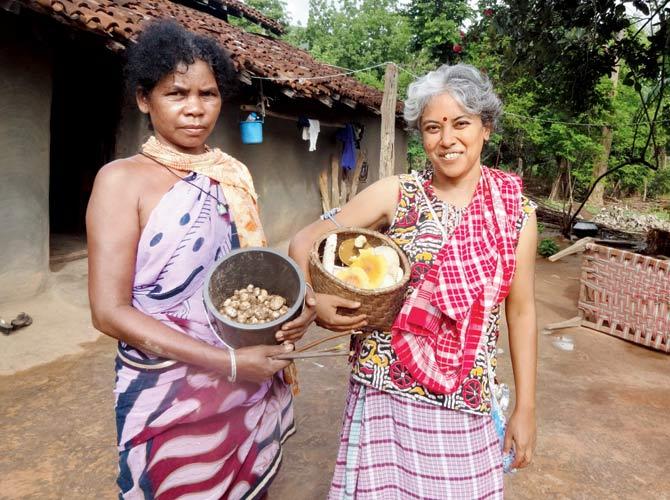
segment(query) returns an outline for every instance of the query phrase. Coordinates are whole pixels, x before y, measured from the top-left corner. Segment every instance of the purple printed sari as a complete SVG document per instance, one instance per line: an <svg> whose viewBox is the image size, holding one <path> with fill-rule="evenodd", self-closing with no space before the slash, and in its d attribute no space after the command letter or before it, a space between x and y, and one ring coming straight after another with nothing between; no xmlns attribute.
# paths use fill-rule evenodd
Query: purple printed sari
<svg viewBox="0 0 670 500"><path fill-rule="evenodd" d="M120 342L116 366L116 410L119 456L119 478L120 498L174 499L258 498L267 489L279 466L282 442L294 432L291 391L278 376L261 385L246 382L230 383L223 376L197 367L158 358ZM202 294L205 276L214 263L238 244L234 226L228 214L219 215L215 207L217 200L225 202L219 185L204 175L194 173L177 183L165 194L151 214L138 245L133 295L133 307L185 335L216 346L225 347L208 325Z"/></svg>

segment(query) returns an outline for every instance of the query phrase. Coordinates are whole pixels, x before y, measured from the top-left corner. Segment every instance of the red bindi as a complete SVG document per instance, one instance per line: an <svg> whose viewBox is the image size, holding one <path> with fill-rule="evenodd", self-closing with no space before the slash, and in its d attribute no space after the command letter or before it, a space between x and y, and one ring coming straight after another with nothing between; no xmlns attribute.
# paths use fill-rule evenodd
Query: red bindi
<svg viewBox="0 0 670 500"><path fill-rule="evenodd" d="M447 117L443 117L443 121L446 122L448 121L448 118Z"/></svg>

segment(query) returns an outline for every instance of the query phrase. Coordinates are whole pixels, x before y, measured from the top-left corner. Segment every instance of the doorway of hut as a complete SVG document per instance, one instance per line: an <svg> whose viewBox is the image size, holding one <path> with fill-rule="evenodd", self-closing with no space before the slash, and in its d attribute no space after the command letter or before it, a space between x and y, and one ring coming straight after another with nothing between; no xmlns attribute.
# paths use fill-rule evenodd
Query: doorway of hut
<svg viewBox="0 0 670 500"><path fill-rule="evenodd" d="M54 56L51 120L49 213L50 217L50 264L52 271L56 271L66 262L86 257L85 214L96 173L106 163L113 159L123 91L121 62L119 57L108 50L95 39L87 37L65 37L52 48Z"/></svg>

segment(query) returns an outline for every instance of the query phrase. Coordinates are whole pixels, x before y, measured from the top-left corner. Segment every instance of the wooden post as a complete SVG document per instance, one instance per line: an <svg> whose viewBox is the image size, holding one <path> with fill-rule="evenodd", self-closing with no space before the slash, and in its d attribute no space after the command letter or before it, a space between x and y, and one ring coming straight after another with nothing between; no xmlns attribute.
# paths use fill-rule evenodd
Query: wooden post
<svg viewBox="0 0 670 500"><path fill-rule="evenodd" d="M365 161L365 155L364 151L360 151L357 160L356 166L354 170L351 187L349 194L349 199L353 198L357 193L359 184L360 176L363 164Z"/></svg>
<svg viewBox="0 0 670 500"><path fill-rule="evenodd" d="M341 174L340 182L340 197L339 206L341 207L345 205L348 199L348 195L347 191L348 185L344 174L346 173L343 171L339 173Z"/></svg>
<svg viewBox="0 0 670 500"><path fill-rule="evenodd" d="M323 213L328 212L331 208L330 196L328 184L328 169L324 169L320 174L319 179L319 186L322 202L322 207Z"/></svg>
<svg viewBox="0 0 670 500"><path fill-rule="evenodd" d="M331 208L337 207L340 201L340 194L339 185L340 181L339 176L339 170L340 170L338 158L334 155L331 155Z"/></svg>
<svg viewBox="0 0 670 500"><path fill-rule="evenodd" d="M397 76L398 72L396 64L390 63L386 66L384 91L381 109L381 144L379 174L379 178L390 176L394 173L395 156L394 151L395 126L397 97Z"/></svg>

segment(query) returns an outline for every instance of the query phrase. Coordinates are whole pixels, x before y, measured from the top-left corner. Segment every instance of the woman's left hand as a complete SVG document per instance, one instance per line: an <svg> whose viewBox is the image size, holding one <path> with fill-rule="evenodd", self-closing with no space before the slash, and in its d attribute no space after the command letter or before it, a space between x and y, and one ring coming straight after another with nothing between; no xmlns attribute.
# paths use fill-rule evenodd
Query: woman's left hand
<svg viewBox="0 0 670 500"><path fill-rule="evenodd" d="M513 445L515 452L515 459L511 468L526 468L531 462L533 457L536 441L536 430L535 411L516 408L509 419L506 431L504 445L504 454L508 453Z"/></svg>
<svg viewBox="0 0 670 500"><path fill-rule="evenodd" d="M278 342L290 341L294 342L302 338L310 324L316 319L316 298L314 292L307 286L305 298L305 303L301 315L295 319L282 325L281 330L278 331L275 336Z"/></svg>

